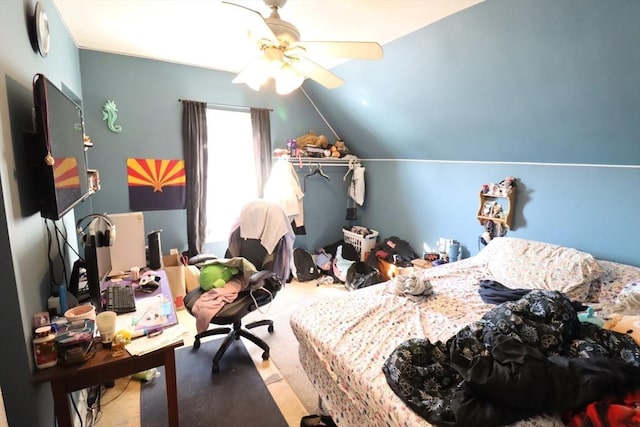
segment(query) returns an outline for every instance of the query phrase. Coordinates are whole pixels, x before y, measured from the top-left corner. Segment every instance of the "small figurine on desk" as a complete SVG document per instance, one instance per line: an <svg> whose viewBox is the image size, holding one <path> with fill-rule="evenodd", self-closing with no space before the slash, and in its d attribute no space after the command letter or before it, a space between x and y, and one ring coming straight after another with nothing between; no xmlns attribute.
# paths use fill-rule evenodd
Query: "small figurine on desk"
<svg viewBox="0 0 640 427"><path fill-rule="evenodd" d="M125 352L125 346L131 342L132 335L129 331L123 330L119 330L116 334L113 339L112 346L112 356L117 357L123 355Z"/></svg>

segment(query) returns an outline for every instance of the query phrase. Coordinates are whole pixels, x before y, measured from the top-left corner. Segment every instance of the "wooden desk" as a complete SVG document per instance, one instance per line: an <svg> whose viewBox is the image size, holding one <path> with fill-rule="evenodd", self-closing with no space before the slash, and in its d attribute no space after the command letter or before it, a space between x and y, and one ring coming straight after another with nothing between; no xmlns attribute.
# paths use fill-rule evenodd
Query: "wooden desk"
<svg viewBox="0 0 640 427"><path fill-rule="evenodd" d="M69 366L58 365L35 372L32 378L33 384L50 382L53 396L56 417L59 427L72 427L71 411L69 406L68 393L110 381L148 369L164 365L167 397L168 418L170 427L179 427L175 357L175 348L184 345L182 341L166 346L155 351L139 356L132 356L127 353L117 357L112 357L110 349L103 349L99 343L98 349L92 358L83 363Z"/></svg>

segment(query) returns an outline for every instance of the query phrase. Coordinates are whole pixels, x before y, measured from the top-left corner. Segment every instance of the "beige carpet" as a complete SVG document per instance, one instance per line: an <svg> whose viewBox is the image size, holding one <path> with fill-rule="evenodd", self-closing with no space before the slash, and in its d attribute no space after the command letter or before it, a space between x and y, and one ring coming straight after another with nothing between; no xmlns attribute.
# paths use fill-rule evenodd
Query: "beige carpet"
<svg viewBox="0 0 640 427"><path fill-rule="evenodd" d="M270 305L262 308L266 313L255 312L246 317L243 323L264 318L274 319L274 332L269 334L266 327L259 327L252 331L269 343L271 350L271 357L269 361L261 361L262 350L243 338L245 345L269 389L290 426L298 426L301 416L318 412L318 397L316 393L301 367L298 358L298 343L290 328L289 319L293 312L321 299L348 292L343 284L323 285L317 287L315 281L301 283L295 281L286 285ZM115 387L107 389L101 400L102 405L100 413L95 415L100 425L119 427L140 427L140 383L129 376L115 381ZM185 346L192 345L195 332L195 319L184 310L179 310L178 315L179 323L192 331L184 337ZM200 350L213 354L204 341Z"/></svg>
<svg viewBox="0 0 640 427"><path fill-rule="evenodd" d="M349 291L341 284L336 284L316 286L316 280L307 282L301 282L293 281L285 286L279 293L268 308L268 312L264 313L255 312L245 317L247 323L253 320L268 318L274 320L274 332L270 334L263 328L257 328L252 331L265 340L270 346L271 360L281 375L296 395L307 411L311 414L318 412L318 396L300 364L298 357L298 343L291 329L289 321L292 313L316 301L344 293Z"/></svg>

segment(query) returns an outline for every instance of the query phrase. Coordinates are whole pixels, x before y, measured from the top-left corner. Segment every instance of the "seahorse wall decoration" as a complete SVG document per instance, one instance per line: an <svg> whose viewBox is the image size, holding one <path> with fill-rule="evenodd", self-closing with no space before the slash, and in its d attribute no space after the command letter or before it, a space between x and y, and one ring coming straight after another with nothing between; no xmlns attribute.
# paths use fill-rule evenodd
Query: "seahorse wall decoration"
<svg viewBox="0 0 640 427"><path fill-rule="evenodd" d="M109 129L110 130L115 133L119 133L123 130L121 125L116 125L115 122L117 119L117 113L118 111L115 102L112 100L108 100L103 106L103 121L106 121Z"/></svg>

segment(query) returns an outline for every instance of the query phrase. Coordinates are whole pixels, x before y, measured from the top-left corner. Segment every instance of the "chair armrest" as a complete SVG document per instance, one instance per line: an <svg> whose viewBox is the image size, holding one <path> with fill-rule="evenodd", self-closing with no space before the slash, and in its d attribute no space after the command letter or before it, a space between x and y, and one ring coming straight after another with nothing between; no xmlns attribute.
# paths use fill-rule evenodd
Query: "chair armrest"
<svg viewBox="0 0 640 427"><path fill-rule="evenodd" d="M247 282L247 289L249 290L258 289L263 287L268 290L278 292L282 286L280 283L280 281L274 272L270 270L260 270L259 272L253 273Z"/></svg>
<svg viewBox="0 0 640 427"><path fill-rule="evenodd" d="M272 279L276 277L275 273L273 271L269 270L263 270L253 273L247 282L250 288L259 283L261 283L268 279Z"/></svg>
<svg viewBox="0 0 640 427"><path fill-rule="evenodd" d="M212 254L198 254L188 259L188 265L196 265L201 264L207 261L218 259L218 257Z"/></svg>

